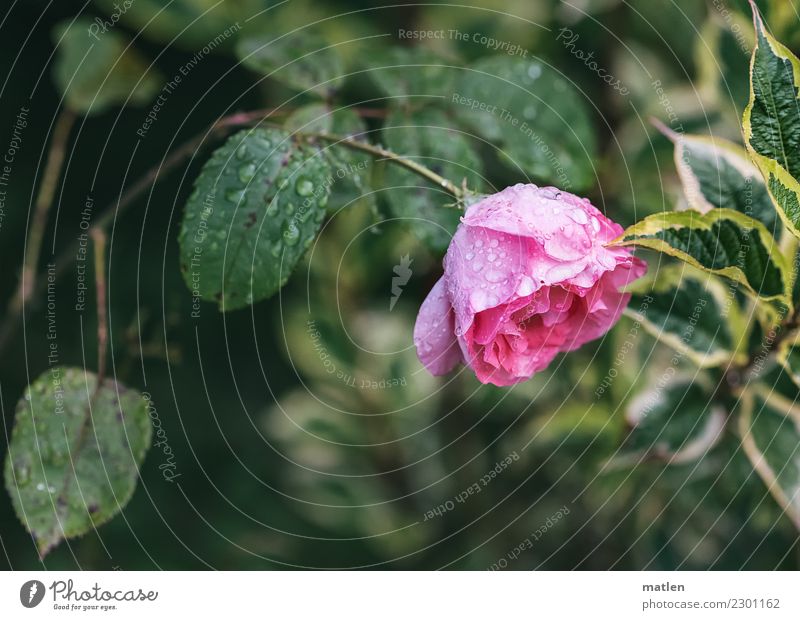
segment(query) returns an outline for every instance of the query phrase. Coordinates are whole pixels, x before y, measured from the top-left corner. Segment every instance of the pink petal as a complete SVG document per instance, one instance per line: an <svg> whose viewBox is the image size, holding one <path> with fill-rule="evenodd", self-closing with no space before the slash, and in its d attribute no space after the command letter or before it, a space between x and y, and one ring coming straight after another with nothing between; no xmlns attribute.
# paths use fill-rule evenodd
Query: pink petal
<svg viewBox="0 0 800 620"><path fill-rule="evenodd" d="M447 295L444 276L436 283L421 306L414 329L413 337L419 359L428 370L434 375L443 375L453 369L462 359L455 335L455 319L453 310Z"/></svg>

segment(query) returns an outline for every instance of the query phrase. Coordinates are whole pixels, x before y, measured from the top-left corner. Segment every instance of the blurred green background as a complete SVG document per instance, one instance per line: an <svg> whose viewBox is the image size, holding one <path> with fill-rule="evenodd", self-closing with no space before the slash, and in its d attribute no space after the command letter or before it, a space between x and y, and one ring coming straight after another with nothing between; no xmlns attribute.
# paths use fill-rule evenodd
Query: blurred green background
<svg viewBox="0 0 800 620"><path fill-rule="evenodd" d="M164 177L116 223L111 241L111 372L126 385L151 394L179 474L171 483L163 479L164 450L151 446L134 497L119 517L80 539L64 542L42 562L4 493L0 499L0 567L18 569L275 569L287 568L488 569L798 569L797 533L776 507L734 442L723 442L698 462L668 466L655 462L629 467L605 467L626 438L625 405L668 364L670 352L641 331L631 351L624 345L631 322L625 318L609 336L565 357L527 383L504 389L481 385L465 372L435 380L417 361L410 337L418 307L441 272L441 253L430 249L386 208L387 192L378 191L375 207L356 203L329 218L317 244L279 296L225 316L204 304L200 319L190 319L192 300L178 270L177 225L192 182L211 149L206 147L190 162ZM581 192L623 226L681 201L670 145L649 123L650 116L669 122L667 104L684 131L740 139L739 120L747 98L747 57L741 48L753 42L747 2L676 0L474 1L461 6L411 3L382 8L377 3L292 0L249 22L267 1L136 0L114 29L126 33L163 76L172 76L212 39L237 19L246 24L242 34L264 31L274 36L295 31L339 44L350 71L376 66L389 45L422 46L456 66L500 53L472 40L475 33L513 44L562 73L581 100L590 120L581 139L594 146L593 171ZM203 59L166 103L145 140L136 137L149 106L109 110L78 121L70 141L57 217L50 220L41 263L74 240L87 194L102 208L170 150L229 112L310 102L275 80L261 80L235 60L233 39ZM25 1L2 9L2 137L5 144L21 106L31 107L0 227L0 290L5 300L13 293L22 261L25 224L45 139L61 98L53 83L53 26L79 13L107 19L114 3ZM46 318L40 300L0 361L5 444L16 403L26 385L47 368ZM93 366L95 324L69 311L75 285L69 273L58 282L61 363ZM775 35L798 52L800 36L794 2L759 2ZM528 175L491 159L492 147L470 137L484 161L484 189L530 180ZM460 30L469 40L399 40L398 29ZM413 275L390 311L393 270L408 254ZM573 50L586 50L630 92L625 94L603 82ZM360 103L375 93L357 76L345 81L339 100ZM599 398L596 389L613 366L619 373ZM578 36L572 49L557 37L563 27ZM380 96L368 105L380 111L390 104ZM550 126L555 141L570 128Z"/></svg>

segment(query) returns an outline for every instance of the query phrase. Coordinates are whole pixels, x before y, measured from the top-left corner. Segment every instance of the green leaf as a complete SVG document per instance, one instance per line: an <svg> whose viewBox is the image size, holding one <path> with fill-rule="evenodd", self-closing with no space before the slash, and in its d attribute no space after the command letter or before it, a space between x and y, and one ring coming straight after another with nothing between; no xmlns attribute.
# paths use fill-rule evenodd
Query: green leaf
<svg viewBox="0 0 800 620"><path fill-rule="evenodd" d="M107 378L96 392L97 376L76 368L53 367L31 384L17 405L15 424L5 465L5 480L16 514L35 538L40 554L44 556L63 539L82 535L111 519L127 504L135 489L139 469L151 440L151 427L148 416L148 402L141 394Z"/></svg>
<svg viewBox="0 0 800 620"><path fill-rule="evenodd" d="M762 385L749 390L742 395L738 423L743 448L755 470L767 486L769 491L797 528L800 529L800 410L795 403L773 393Z"/></svg>
<svg viewBox="0 0 800 620"><path fill-rule="evenodd" d="M452 85L457 71L448 62L429 50L419 47L392 47L378 50L369 54L367 72L383 95L387 96L395 104L411 103L418 105L433 101L443 96L449 96L452 92Z"/></svg>
<svg viewBox="0 0 800 620"><path fill-rule="evenodd" d="M130 40L117 30L110 30L98 36L90 36L90 29L95 22L86 17L59 23L52 32L57 54L54 66L54 78L59 91L63 94L65 106L79 114L98 114L113 106L130 104L141 105L151 100L161 88L162 76L154 69L150 68L150 63L130 46Z"/></svg>
<svg viewBox="0 0 800 620"><path fill-rule="evenodd" d="M636 460L655 459L677 464L695 460L703 456L720 438L726 418L724 407L712 401L709 395L713 393L713 387L705 377L675 376L664 384L658 383L652 388L636 396L630 403L626 412L626 419L631 428L626 444L626 450L636 455ZM624 459L629 461L632 457L629 453Z"/></svg>
<svg viewBox="0 0 800 620"><path fill-rule="evenodd" d="M473 190L479 187L481 162L465 135L451 128L451 122L442 111L432 108L424 108L416 112L396 110L389 117L384 128L385 141L389 150L409 159L415 160L459 186L465 179L468 187ZM412 172L394 164L387 163L384 185L389 188L387 197L390 209L394 217L407 220L415 234L435 251L444 251L448 246L462 215L462 211L455 207L455 198L441 188L433 185Z"/></svg>
<svg viewBox="0 0 800 620"><path fill-rule="evenodd" d="M753 14L757 40L751 61L750 98L743 117L743 127L745 140L748 150L767 182L767 186L780 216L793 234L800 237L800 125L800 102L798 98L798 85L800 81L800 62L788 49L773 38L766 30L757 9L753 5Z"/></svg>
<svg viewBox="0 0 800 620"><path fill-rule="evenodd" d="M375 197L370 184L373 167L372 159L369 155L341 146L331 144L322 149L322 154L330 164L333 181L328 206L328 211L334 211L360 201L371 207L375 207ZM366 141L367 126L354 109L343 108L332 111L326 104L318 103L301 107L286 119L284 126L290 132L308 132L326 133Z"/></svg>
<svg viewBox="0 0 800 620"><path fill-rule="evenodd" d="M764 300L779 300L791 306L791 287L790 274L785 260L772 237L761 223L740 213L727 209L715 209L705 214L690 211L658 213L647 217L627 229L613 244L626 246L633 245L649 248L677 258L705 271L721 275L741 284L750 292Z"/></svg>
<svg viewBox="0 0 800 620"><path fill-rule="evenodd" d="M119 0L93 0L110 17L117 16L120 21L128 25L130 30L157 42L179 47L195 53L203 53L204 49L211 51L226 50L232 43L235 35L247 24L247 19L265 9L265 0L181 0L133 0L126 3ZM111 21L107 17L99 21ZM264 15L271 17L272 13L268 12Z"/></svg>
<svg viewBox="0 0 800 620"><path fill-rule="evenodd" d="M528 175L537 180L551 183L566 191L578 191L593 185L595 178L596 142L584 96L555 70L537 61L503 55L481 59L461 73L456 82L455 91L450 98L450 109L476 133L502 149L502 159L518 174Z"/></svg>
<svg viewBox="0 0 800 620"><path fill-rule="evenodd" d="M237 309L269 297L281 288L317 234L324 218L331 183L330 167L318 150L278 129L254 129L237 133L213 153L196 180L193 192L186 206L179 236L181 267L186 282L193 294L203 300L217 302L222 311Z"/></svg>
<svg viewBox="0 0 800 620"><path fill-rule="evenodd" d="M675 145L675 162L689 206L703 213L715 208L726 208L734 210L760 221L778 239L781 231L778 216L758 168L754 166L745 149L725 139L675 133L664 126L659 127Z"/></svg>
<svg viewBox="0 0 800 620"><path fill-rule="evenodd" d="M258 36L244 38L236 44L236 56L247 67L256 72L281 82L292 89L313 94L325 99L329 99L343 83L344 64L335 46L330 45L320 37L305 34L301 36Z"/></svg>
<svg viewBox="0 0 800 620"><path fill-rule="evenodd" d="M653 271L635 283L626 313L640 323L650 334L688 357L700 367L711 367L746 361L746 354L738 350L747 342L742 336L747 330L735 296L735 292L716 277L682 264L669 266Z"/></svg>

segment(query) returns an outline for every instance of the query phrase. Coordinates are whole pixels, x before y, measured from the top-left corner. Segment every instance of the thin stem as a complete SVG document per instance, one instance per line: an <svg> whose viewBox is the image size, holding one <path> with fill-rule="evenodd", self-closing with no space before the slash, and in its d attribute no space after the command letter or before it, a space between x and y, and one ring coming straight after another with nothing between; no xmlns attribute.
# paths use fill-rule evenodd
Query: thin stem
<svg viewBox="0 0 800 620"><path fill-rule="evenodd" d="M68 109L64 109L59 114L56 120L50 149L43 173L32 216L18 285L9 302L3 327L0 331L0 350L9 336L16 319L34 291L43 238L49 214L63 166L68 139L76 118L75 114Z"/></svg>
<svg viewBox="0 0 800 620"><path fill-rule="evenodd" d="M364 152L402 166L415 173L427 179L436 185L441 187L460 201L464 199L469 192L465 188L460 188L450 181L426 167L412 160L403 157L379 146L366 143L347 137L324 133L305 133L309 137L316 138Z"/></svg>
<svg viewBox="0 0 800 620"><path fill-rule="evenodd" d="M108 335L106 289L106 261L105 257L106 247L106 234L101 228L93 228L91 234L94 244L94 260L96 295L98 342L97 381L96 391L102 386L105 376Z"/></svg>

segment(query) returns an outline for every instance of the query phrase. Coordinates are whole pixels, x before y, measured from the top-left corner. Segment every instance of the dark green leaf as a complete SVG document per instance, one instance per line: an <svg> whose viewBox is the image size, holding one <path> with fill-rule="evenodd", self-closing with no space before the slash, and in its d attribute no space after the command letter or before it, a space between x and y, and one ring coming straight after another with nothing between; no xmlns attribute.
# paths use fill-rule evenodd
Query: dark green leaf
<svg viewBox="0 0 800 620"><path fill-rule="evenodd" d="M388 118L384 131L385 139L389 150L420 163L459 186L466 179L468 187L474 190L480 187L481 181L480 173L481 163L465 135L451 128L451 123L444 113L434 108L426 108L414 113L397 110ZM444 251L448 246L462 214L460 209L454 208L455 198L439 187L434 186L412 172L388 162L384 183L389 188L388 199L392 214L396 217L408 220L416 235L436 251Z"/></svg>
<svg viewBox="0 0 800 620"><path fill-rule="evenodd" d="M283 286L299 260L313 241L323 221L331 183L330 168L317 149L291 137L287 132L275 129L254 129L236 134L214 152L195 182L195 188L186 206L180 233L181 267L185 281L194 294L207 301L215 301L223 311L240 308L271 296Z"/></svg>
<svg viewBox="0 0 800 620"><path fill-rule="evenodd" d="M139 469L151 439L151 427L148 416L148 401L140 394L108 378L96 393L97 377L92 373L74 368L53 367L29 386L17 406L15 425L5 465L5 482L18 517L35 538L42 556L64 539L82 535L115 516L127 503L134 492Z"/></svg>
<svg viewBox="0 0 800 620"><path fill-rule="evenodd" d="M74 21L65 21L56 26L53 33L53 39L57 46L57 55L54 67L54 76L56 84L63 95L66 107L80 114L98 114L112 106L133 104L140 105L152 99L159 90L162 78L156 70L149 67L150 63L132 48L128 39L120 31L112 30L93 37L90 33L94 22L88 18L79 18Z"/></svg>
<svg viewBox="0 0 800 620"><path fill-rule="evenodd" d="M757 41L751 62L750 97L743 119L743 127L746 144L755 162L768 182L767 185L781 217L793 234L800 237L800 182L800 101L798 97L798 84L800 80L800 62L788 49L773 38L766 30L757 9L753 6L754 19Z"/></svg>
<svg viewBox="0 0 800 620"><path fill-rule="evenodd" d="M754 166L745 149L724 139L675 133L663 127L662 131L675 143L675 161L689 205L702 212L715 208L727 208L747 215L763 223L767 229L776 239L780 237L781 228L780 221L758 168Z"/></svg>
<svg viewBox="0 0 800 620"><path fill-rule="evenodd" d="M386 95L395 104L408 102L418 106L436 100L443 96L449 97L452 93L452 85L457 71L446 61L434 53L424 48L392 47L390 48L377 50L369 56L368 74L378 87L382 94Z"/></svg>
<svg viewBox="0 0 800 620"><path fill-rule="evenodd" d="M372 170L372 158L368 155L333 143L323 148L322 153L329 163L333 179L328 209L334 211L360 200L371 207L375 205L375 198L370 185ZM288 130L294 132L322 132L367 142L367 127L354 109L344 108L333 111L325 104L320 103L303 106L288 117L284 126Z"/></svg>
<svg viewBox="0 0 800 620"><path fill-rule="evenodd" d="M627 229L615 243L619 245L635 245L652 249L680 259L697 268L724 276L742 284L752 293L764 299L778 299L790 304L790 276L785 259L779 250L775 241L762 224L740 213L727 209L714 209L705 214L690 211L657 213L644 219Z"/></svg>
<svg viewBox="0 0 800 620"><path fill-rule="evenodd" d="M595 139L584 96L554 69L537 61L503 55L482 59L463 71L456 82L455 91L450 100L450 109L476 133L502 149L503 158L514 171L555 185L564 190L577 191L589 187L594 181Z"/></svg>
<svg viewBox="0 0 800 620"><path fill-rule="evenodd" d="M337 49L319 37L304 34L288 36L261 36L244 38L236 45L236 53L241 62L250 69L279 81L296 90L313 93L322 98L327 98L338 89L343 81L344 66Z"/></svg>
<svg viewBox="0 0 800 620"><path fill-rule="evenodd" d="M625 416L632 429L626 443L626 448L643 458L654 458L672 463L680 463L700 458L717 442L723 429L726 416L724 408L711 400L712 387L705 377L684 376L670 379L666 382L659 381L650 389L638 395L629 405Z"/></svg>
<svg viewBox="0 0 800 620"><path fill-rule="evenodd" d="M734 291L714 276L693 269L686 265L674 265L654 271L651 276L637 281L627 312L641 323L649 333L675 349L685 354L701 367L717 366L730 363L734 358L743 363L745 354L736 350L744 344L738 341L745 328Z"/></svg>
<svg viewBox="0 0 800 620"><path fill-rule="evenodd" d="M770 394L768 388L760 387L749 391L742 395L739 416L739 431L744 449L755 470L767 486L772 495L798 529L800 529L800 411L795 403L774 394Z"/></svg>

